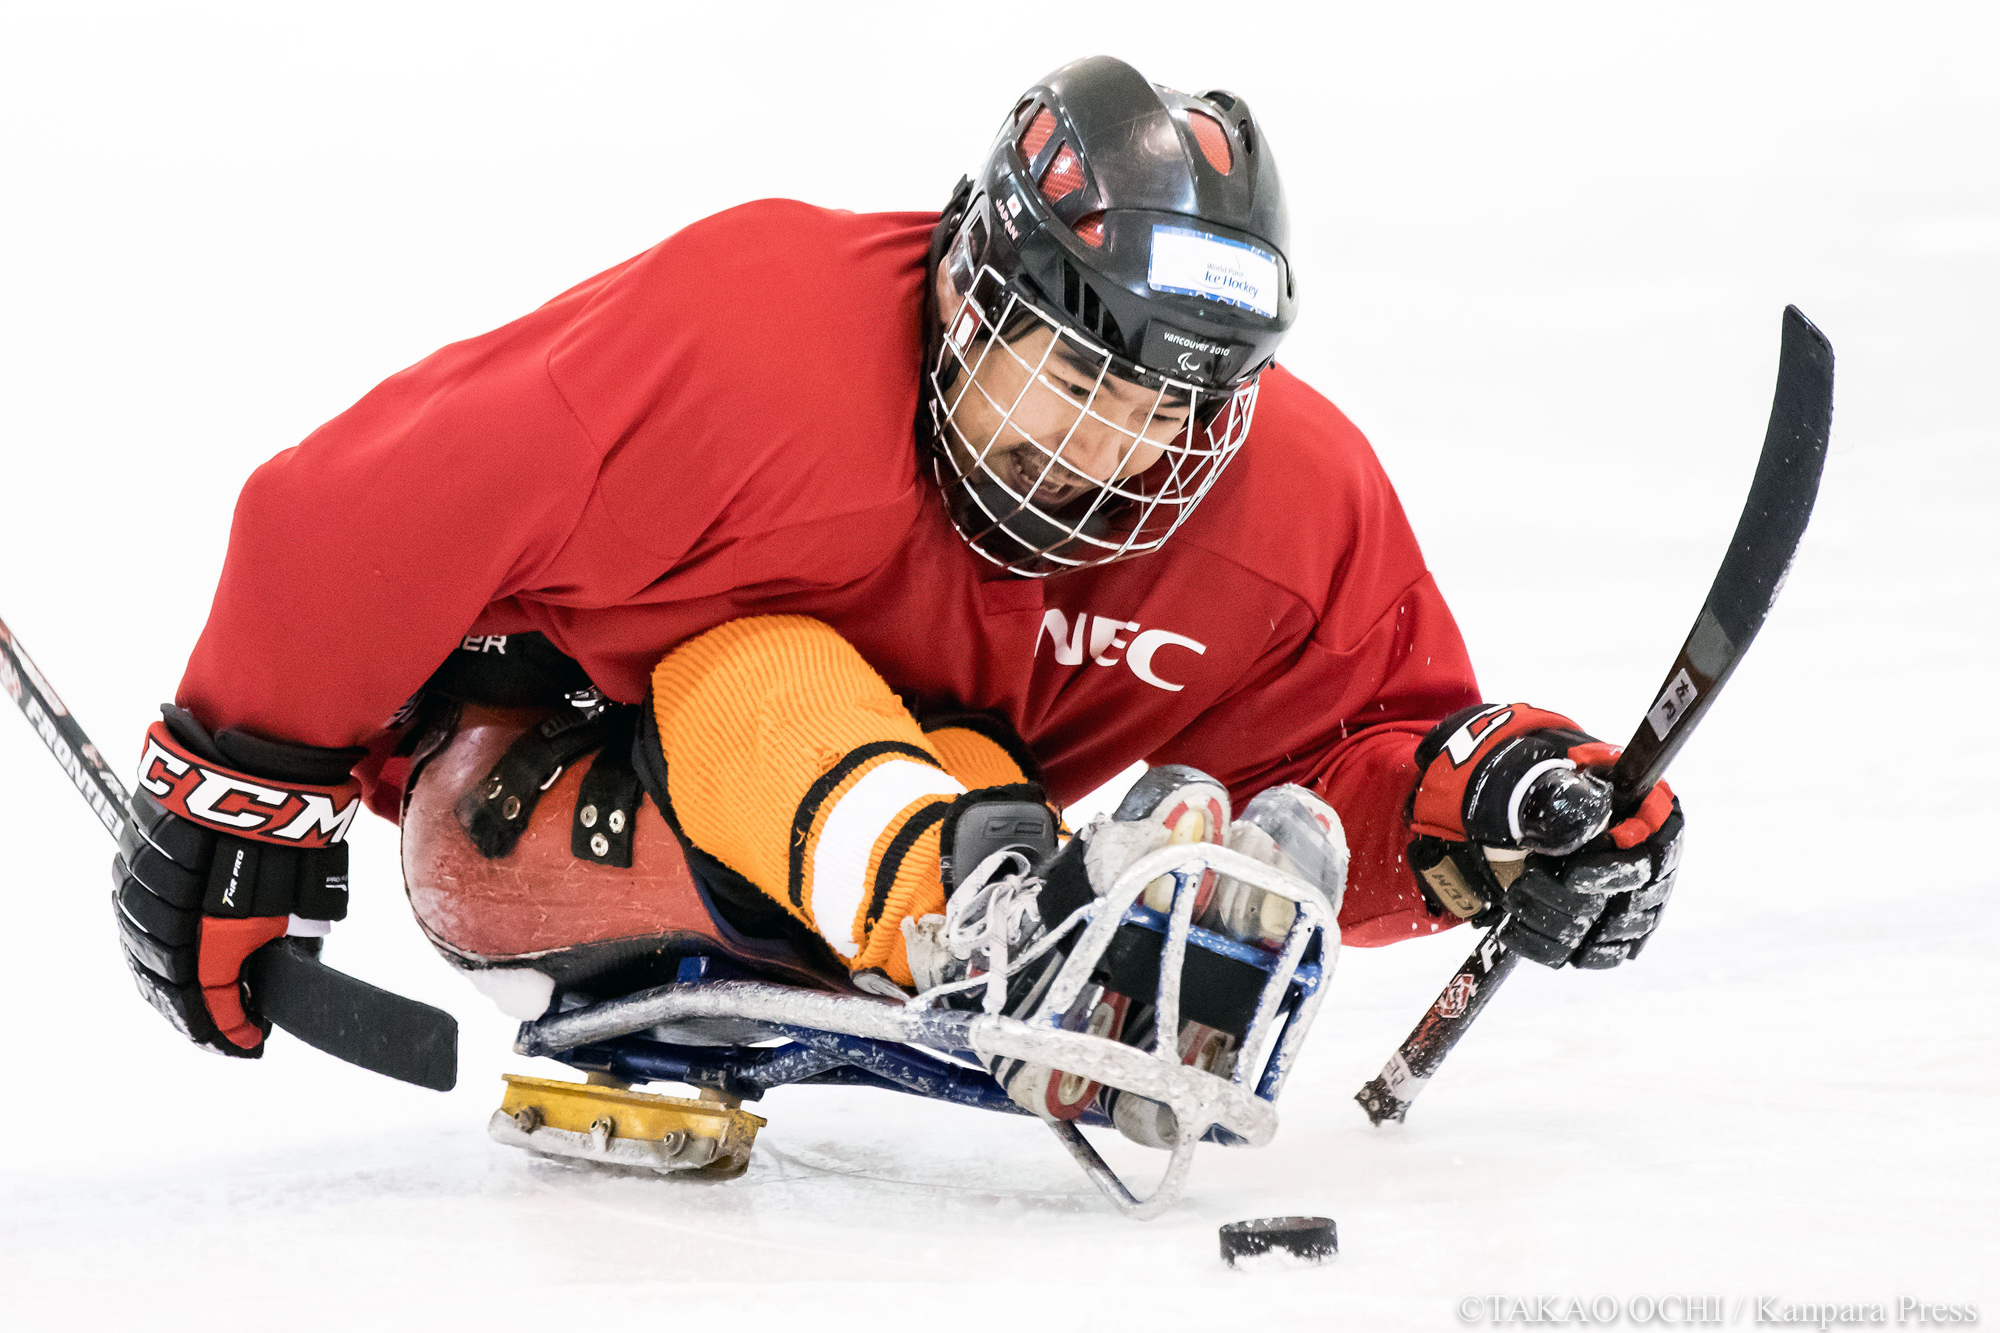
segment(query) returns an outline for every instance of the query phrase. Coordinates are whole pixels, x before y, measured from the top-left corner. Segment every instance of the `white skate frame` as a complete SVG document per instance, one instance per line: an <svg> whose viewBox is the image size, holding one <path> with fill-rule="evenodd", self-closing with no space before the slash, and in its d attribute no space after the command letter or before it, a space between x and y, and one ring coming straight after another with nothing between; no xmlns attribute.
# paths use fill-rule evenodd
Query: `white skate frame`
<svg viewBox="0 0 2000 1333"><path fill-rule="evenodd" d="M756 982L722 981L661 987L524 1024L516 1049L526 1055L548 1055L667 1024L728 1017L912 1045L938 1052L970 1052L983 1059L1005 1057L1061 1070L1165 1104L1175 1114L1176 1136L1159 1182L1143 1196L1134 1193L1070 1121L1047 1121L1068 1152L1120 1213L1139 1220L1158 1216L1178 1202L1198 1144L1215 1128L1243 1146L1264 1146L1277 1131L1275 1102L1326 993L1338 952L1337 903L1294 875L1221 846L1202 843L1161 848L1137 859L1103 896L1081 908L1056 934L1082 920L1085 928L1035 1010L1024 1018L940 1008L936 991L902 1002ZM1298 909L1272 966L1232 1075L1227 1078L1185 1065L1178 1050L1181 970L1190 938L1196 884L1208 869L1291 900ZM1122 924L1149 884L1164 875L1175 878L1156 997L1156 1039L1151 1051L1060 1027ZM1323 940L1320 978L1280 1030L1273 1030L1297 968L1315 938Z"/></svg>

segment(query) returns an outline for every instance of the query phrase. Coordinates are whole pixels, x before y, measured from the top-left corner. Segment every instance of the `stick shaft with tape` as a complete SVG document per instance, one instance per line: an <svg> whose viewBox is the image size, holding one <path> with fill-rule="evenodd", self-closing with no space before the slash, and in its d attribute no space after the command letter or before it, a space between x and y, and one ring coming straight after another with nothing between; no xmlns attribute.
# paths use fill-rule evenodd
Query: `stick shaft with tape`
<svg viewBox="0 0 2000 1333"><path fill-rule="evenodd" d="M85 733L15 639L5 622L0 620L0 685L17 703L33 729L114 840L122 836L130 797Z"/></svg>
<svg viewBox="0 0 2000 1333"><path fill-rule="evenodd" d="M454 1087L457 1067L457 1025L451 1014L370 985L327 966L303 942L280 938L259 949L245 964L252 995L276 1025L313 1046L347 1062L398 1080L439 1090ZM0 684L15 700L37 734L114 840L123 835L130 797L93 744L5 625L0 621Z"/></svg>
<svg viewBox="0 0 2000 1333"><path fill-rule="evenodd" d="M1378 1075L1362 1087L1355 1097L1375 1125L1391 1120L1400 1122L1446 1056L1519 963L1519 956L1500 942L1498 928L1486 935Z"/></svg>
<svg viewBox="0 0 2000 1333"><path fill-rule="evenodd" d="M1832 408L1833 356L1829 341L1793 306L1784 313L1779 372L1763 450L1739 521L1700 613L1653 703L1622 754L1612 774L1614 807L1621 818L1635 810L1694 731L1761 628L1786 577L1811 514L1825 462ZM1381 1071L1355 1095L1372 1122L1400 1121L1438 1068L1519 961L1498 938L1505 922L1486 936Z"/></svg>

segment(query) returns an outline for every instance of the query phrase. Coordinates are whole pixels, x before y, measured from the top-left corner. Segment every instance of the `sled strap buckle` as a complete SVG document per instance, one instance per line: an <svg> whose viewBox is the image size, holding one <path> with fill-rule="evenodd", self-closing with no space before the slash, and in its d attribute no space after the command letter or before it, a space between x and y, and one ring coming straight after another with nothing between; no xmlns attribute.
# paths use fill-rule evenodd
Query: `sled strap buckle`
<svg viewBox="0 0 2000 1333"><path fill-rule="evenodd" d="M591 767L582 779L571 823L571 852L578 860L621 868L632 867L634 827L643 791L632 760L634 721L628 710L613 720Z"/></svg>
<svg viewBox="0 0 2000 1333"><path fill-rule="evenodd" d="M492 770L456 802L455 815L476 849L489 860L509 855L525 830L540 798L574 760L603 744L612 723L609 707L585 713L565 709L519 735Z"/></svg>

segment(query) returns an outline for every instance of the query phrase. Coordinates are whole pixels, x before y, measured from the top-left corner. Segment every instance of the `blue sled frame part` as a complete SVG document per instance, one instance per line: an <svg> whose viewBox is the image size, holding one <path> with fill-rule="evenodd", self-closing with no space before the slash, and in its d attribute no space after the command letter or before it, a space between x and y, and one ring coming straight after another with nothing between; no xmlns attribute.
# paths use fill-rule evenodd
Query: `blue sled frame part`
<svg viewBox="0 0 2000 1333"><path fill-rule="evenodd" d="M1119 1211L1138 1220L1157 1216L1176 1204L1200 1142L1262 1147L1276 1134L1276 1102L1322 1002L1338 951L1337 900L1283 870L1222 847L1205 843L1165 847L1142 856L1104 893L1052 933L1083 929L1040 1003L1024 1018L944 1007L937 991L903 1001L751 980L712 980L708 958L684 959L680 982L557 1012L522 1025L515 1050L638 1082L669 1079L753 1100L772 1087L805 1082L881 1087L1008 1113L1025 1114L987 1072L988 1061L1006 1057L1064 1071L1160 1103L1172 1111L1175 1134L1161 1179L1139 1196L1107 1164L1077 1126L1109 1123L1095 1108L1075 1121L1047 1121L1070 1155ZM1182 967L1190 947L1222 954L1262 969L1267 975L1233 1072L1227 1077L1183 1064L1178 1048ZM1129 922L1161 935L1156 1038L1149 1050L1076 1030L1090 1006L1079 1004L1121 925ZM1296 916L1278 951L1269 953L1192 924L1197 885L1210 870L1294 901ZM1175 884L1171 909L1162 915L1139 904L1149 884L1169 875Z"/></svg>

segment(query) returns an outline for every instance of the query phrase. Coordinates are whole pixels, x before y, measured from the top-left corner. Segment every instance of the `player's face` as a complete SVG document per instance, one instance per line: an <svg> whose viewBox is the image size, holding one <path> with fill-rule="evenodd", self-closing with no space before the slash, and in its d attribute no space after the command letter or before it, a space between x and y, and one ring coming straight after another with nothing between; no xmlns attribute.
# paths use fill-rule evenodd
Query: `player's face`
<svg viewBox="0 0 2000 1333"><path fill-rule="evenodd" d="M955 395L949 446L962 470L971 471L978 457L1008 488L1041 508L1056 509L1107 482L1138 476L1159 461L1168 445L1187 430L1189 408L1185 398L1103 374L1086 351L1038 322L1027 331L977 359L970 391ZM939 309L949 312L960 302L939 270Z"/></svg>

